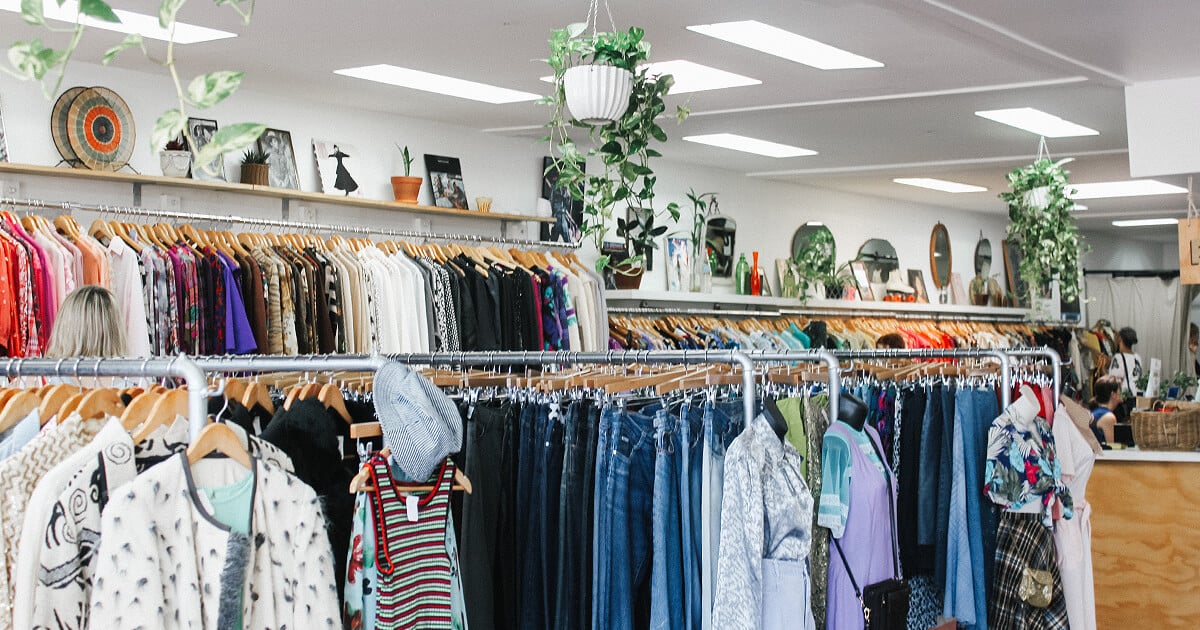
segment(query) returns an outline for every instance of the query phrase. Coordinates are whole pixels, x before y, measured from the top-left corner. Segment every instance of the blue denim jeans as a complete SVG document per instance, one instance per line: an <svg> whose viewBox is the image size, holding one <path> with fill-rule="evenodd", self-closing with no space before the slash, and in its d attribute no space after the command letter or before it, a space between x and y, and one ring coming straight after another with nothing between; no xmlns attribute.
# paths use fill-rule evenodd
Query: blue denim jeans
<svg viewBox="0 0 1200 630"><path fill-rule="evenodd" d="M595 595L600 609L600 622L594 627L609 630L627 630L648 625L650 604L648 597L652 560L651 544L654 467L654 430L652 418L640 413L626 411L617 413L611 433L611 450L607 473L606 499L601 509L607 513L607 532L597 532L608 576L603 588L597 590Z"/></svg>
<svg viewBox="0 0 1200 630"><path fill-rule="evenodd" d="M699 629L702 622L701 576L702 547L701 543L703 480L702 472L704 429L701 406L686 401L680 410L679 420L680 474L680 499L683 582L683 627L688 630Z"/></svg>
<svg viewBox="0 0 1200 630"><path fill-rule="evenodd" d="M526 527L520 531L523 537L520 617L522 628L545 627L546 605L545 599L546 581L543 563L543 557L546 550L543 544L541 512L545 504L546 486L544 482L547 472L549 449L545 446L549 422L549 410L547 405L529 405L533 410L531 424L522 426L523 445L528 451L528 458L523 448L521 469L528 474L519 484L526 489Z"/></svg>
<svg viewBox="0 0 1200 630"><path fill-rule="evenodd" d="M602 628L601 621L607 612L606 603L601 594L607 593L608 583L608 571L607 542L603 539L609 532L609 522L610 512L607 508L610 504L608 472L611 455L611 433L616 423L617 407L609 406L601 411L597 433L597 441L594 480L592 546L592 628Z"/></svg>
<svg viewBox="0 0 1200 630"><path fill-rule="evenodd" d="M553 621L551 627L562 630L575 630L588 627L590 620L590 602L584 607L584 592L590 592L590 563L585 563L591 556L590 515L592 510L591 497L585 485L594 474L594 464L588 450L596 424L590 420L594 406L588 401L575 401L568 406L564 424L562 479L559 492L557 569L554 592L556 596L551 617Z"/></svg>
<svg viewBox="0 0 1200 630"><path fill-rule="evenodd" d="M564 410L557 403L544 407L547 415L543 426L542 457L542 473L538 480L542 487L540 505L536 508L539 513L538 535L540 540L543 619L547 626L551 624L556 612L557 598L558 546L560 532L560 496L563 473L565 419L563 415Z"/></svg>
<svg viewBox="0 0 1200 630"><path fill-rule="evenodd" d="M702 474L706 491L702 493L702 577L702 628L711 628L711 614L714 595L720 531L721 506L723 497L724 463L726 449L740 432L744 422L744 409L741 401L723 401L705 404L703 417L705 447L703 451Z"/></svg>
<svg viewBox="0 0 1200 630"><path fill-rule="evenodd" d="M681 452L679 441L680 419L666 410L659 410L654 418L656 452L653 491L653 557L651 587L651 630L682 630L684 618L680 613L684 609L683 592L683 550L681 530L682 513L680 480Z"/></svg>

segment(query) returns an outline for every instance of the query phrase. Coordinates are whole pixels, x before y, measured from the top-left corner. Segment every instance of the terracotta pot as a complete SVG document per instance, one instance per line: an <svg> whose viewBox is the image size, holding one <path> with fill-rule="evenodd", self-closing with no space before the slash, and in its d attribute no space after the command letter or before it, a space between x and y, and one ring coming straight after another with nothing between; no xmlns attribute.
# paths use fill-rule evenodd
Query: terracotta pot
<svg viewBox="0 0 1200 630"><path fill-rule="evenodd" d="M265 164L243 164L241 168L241 183L262 186L269 186L269 165Z"/></svg>
<svg viewBox="0 0 1200 630"><path fill-rule="evenodd" d="M614 278L617 288L621 290L635 290L640 288L644 272L642 267L633 267L627 264L623 264L614 266Z"/></svg>
<svg viewBox="0 0 1200 630"><path fill-rule="evenodd" d="M391 178L395 201L416 204L423 179L419 177L399 176L395 176Z"/></svg>

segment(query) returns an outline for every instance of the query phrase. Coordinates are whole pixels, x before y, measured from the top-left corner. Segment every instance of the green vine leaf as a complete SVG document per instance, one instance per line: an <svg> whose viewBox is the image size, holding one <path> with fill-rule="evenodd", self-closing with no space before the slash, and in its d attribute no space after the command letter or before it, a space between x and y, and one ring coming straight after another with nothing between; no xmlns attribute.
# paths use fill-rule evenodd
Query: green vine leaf
<svg viewBox="0 0 1200 630"><path fill-rule="evenodd" d="M43 4L43 0L21 0L21 13L22 17L27 23L35 25L44 25L45 23Z"/></svg>
<svg viewBox="0 0 1200 630"><path fill-rule="evenodd" d="M18 74L27 79L34 79L41 80L49 70L63 63L68 52L55 50L44 46L38 38L28 42L16 42L9 48L8 55L9 61Z"/></svg>
<svg viewBox="0 0 1200 630"><path fill-rule="evenodd" d="M189 84L188 95L190 102L197 107L204 109L214 106L227 98L237 90L244 76L244 72L224 71L218 71L198 76Z"/></svg>
<svg viewBox="0 0 1200 630"><path fill-rule="evenodd" d="M266 129L266 125L254 123L239 123L221 128L217 131L209 142L195 154L194 164L208 164L225 153L240 151L248 147L256 141Z"/></svg>
<svg viewBox="0 0 1200 630"><path fill-rule="evenodd" d="M120 19L115 13L109 4L101 0L79 0L79 13L93 17L107 22L120 23Z"/></svg>
<svg viewBox="0 0 1200 630"><path fill-rule="evenodd" d="M159 9L159 23L162 28L167 29L175 22L177 13L186 0L162 0Z"/></svg>
<svg viewBox="0 0 1200 630"><path fill-rule="evenodd" d="M108 65L122 52L130 48L144 46L144 41L142 35L138 34L130 34L121 42L117 45L107 50L102 61L103 65Z"/></svg>
<svg viewBox="0 0 1200 630"><path fill-rule="evenodd" d="M186 121L186 116L180 109L173 109L165 112L157 119L151 138L151 151L157 151L161 149L170 141L174 139L183 131Z"/></svg>

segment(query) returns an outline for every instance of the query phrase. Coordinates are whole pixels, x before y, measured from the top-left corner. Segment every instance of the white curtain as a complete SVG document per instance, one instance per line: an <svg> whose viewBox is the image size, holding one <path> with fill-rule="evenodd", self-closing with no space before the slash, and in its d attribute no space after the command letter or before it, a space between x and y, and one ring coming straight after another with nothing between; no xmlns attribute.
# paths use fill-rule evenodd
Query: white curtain
<svg viewBox="0 0 1200 630"><path fill-rule="evenodd" d="M1196 295L1194 286L1180 285L1178 277L1166 280L1155 277L1116 277L1109 275L1088 275L1085 280L1088 299L1087 312L1089 327L1101 319L1108 320L1116 330L1129 325L1136 330L1139 342L1134 349L1142 358L1144 367L1148 370L1151 357L1162 360L1163 377L1168 377L1178 370L1191 371L1191 360L1187 355L1188 315L1192 298Z"/></svg>

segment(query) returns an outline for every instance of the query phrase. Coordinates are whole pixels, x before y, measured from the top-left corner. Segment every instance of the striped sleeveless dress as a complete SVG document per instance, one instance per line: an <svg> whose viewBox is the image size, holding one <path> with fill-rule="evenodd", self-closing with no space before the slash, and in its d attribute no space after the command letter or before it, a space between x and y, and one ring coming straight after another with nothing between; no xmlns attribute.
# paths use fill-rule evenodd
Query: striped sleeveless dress
<svg viewBox="0 0 1200 630"><path fill-rule="evenodd" d="M375 489L370 495L373 512L376 538L378 580L376 630L450 629L454 627L451 607L452 595L451 587L452 567L446 544L451 492L455 467L448 457L431 480L437 487L417 500L417 521L410 521L405 497L400 494L406 485L428 485L398 483L392 477L386 459L376 455L369 461L371 481Z"/></svg>

